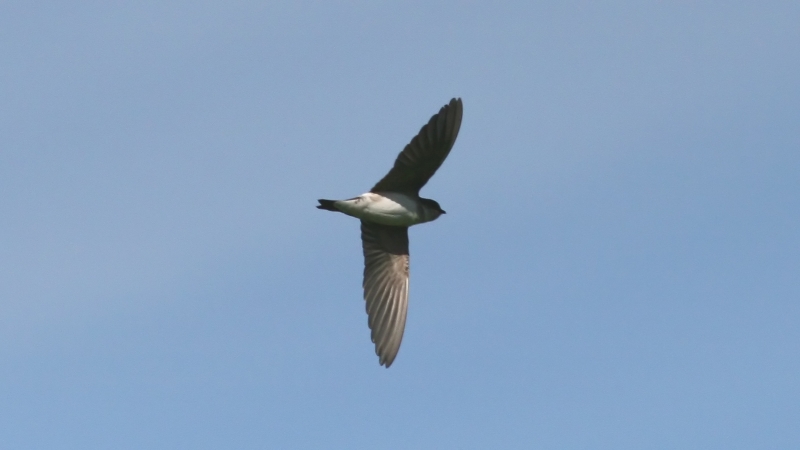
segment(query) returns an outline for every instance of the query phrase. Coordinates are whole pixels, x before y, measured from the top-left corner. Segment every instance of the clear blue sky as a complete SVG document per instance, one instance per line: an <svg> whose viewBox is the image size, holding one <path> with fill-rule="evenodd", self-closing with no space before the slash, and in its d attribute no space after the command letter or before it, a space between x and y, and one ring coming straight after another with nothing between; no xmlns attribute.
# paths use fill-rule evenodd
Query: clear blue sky
<svg viewBox="0 0 800 450"><path fill-rule="evenodd" d="M0 449L242 449L295 448L388 449L786 449L800 446L800 3L796 2L504 2L29 2L3 1L0 10ZM317 198L348 198L366 191L390 168L395 156L433 113L455 95L464 99L464 122L453 152L422 194L438 200L448 215L411 230L411 299L404 343L392 368L379 367L369 337L361 291L362 258L357 220L314 209Z"/></svg>

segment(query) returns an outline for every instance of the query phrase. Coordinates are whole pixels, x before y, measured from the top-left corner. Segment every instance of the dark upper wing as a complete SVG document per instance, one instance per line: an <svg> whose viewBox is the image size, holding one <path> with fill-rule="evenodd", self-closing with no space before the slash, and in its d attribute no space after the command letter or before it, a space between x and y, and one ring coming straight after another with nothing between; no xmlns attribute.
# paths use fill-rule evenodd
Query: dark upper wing
<svg viewBox="0 0 800 450"><path fill-rule="evenodd" d="M409 279L408 272L409 256L407 227L393 227L362 221L361 226L362 243L365 261L363 287L369 326L372 331L371 335L380 364L389 367L397 355L403 335L407 312Z"/></svg>
<svg viewBox="0 0 800 450"><path fill-rule="evenodd" d="M448 155L457 137L462 120L463 108L461 99L454 98L447 105L443 106L437 114L433 115L429 121L411 141L398 156L393 167L384 178L379 181L370 191L374 192L386 191L411 193L418 196L419 191L433 175Z"/></svg>

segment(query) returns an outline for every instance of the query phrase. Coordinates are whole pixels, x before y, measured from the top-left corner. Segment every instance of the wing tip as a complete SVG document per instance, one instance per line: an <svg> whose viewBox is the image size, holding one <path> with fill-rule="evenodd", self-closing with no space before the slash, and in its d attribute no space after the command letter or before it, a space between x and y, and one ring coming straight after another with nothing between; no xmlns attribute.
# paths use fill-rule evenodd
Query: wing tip
<svg viewBox="0 0 800 450"><path fill-rule="evenodd" d="M396 357L397 353L395 352L394 354L388 355L384 355L382 356L378 354L379 358L379 365L383 366L387 369L392 365Z"/></svg>
<svg viewBox="0 0 800 450"><path fill-rule="evenodd" d="M453 110L456 114L456 115L461 116L463 111L463 100L459 97L453 97L449 102L440 108L439 115L449 110Z"/></svg>
<svg viewBox="0 0 800 450"><path fill-rule="evenodd" d="M450 100L450 102L446 106L454 109L458 111L463 110L463 102L461 98L459 97L455 97Z"/></svg>

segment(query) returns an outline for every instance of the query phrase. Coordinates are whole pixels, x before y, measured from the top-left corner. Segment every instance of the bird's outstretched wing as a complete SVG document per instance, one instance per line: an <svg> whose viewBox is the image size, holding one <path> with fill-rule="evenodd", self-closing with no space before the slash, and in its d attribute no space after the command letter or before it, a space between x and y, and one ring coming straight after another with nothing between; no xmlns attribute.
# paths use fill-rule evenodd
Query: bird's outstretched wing
<svg viewBox="0 0 800 450"><path fill-rule="evenodd" d="M407 227L396 227L377 224L361 220L362 243L365 262L363 287L369 326L372 331L371 335L380 364L389 367L396 357L402 340L407 314L409 280L409 249Z"/></svg>
<svg viewBox="0 0 800 450"><path fill-rule="evenodd" d="M434 174L448 155L453 146L459 131L462 119L463 109L461 98L453 98L447 105L443 106L437 114L433 115L429 121L411 141L398 156L392 169L372 188L370 192L379 192L383 191L409 193L417 196L420 190Z"/></svg>

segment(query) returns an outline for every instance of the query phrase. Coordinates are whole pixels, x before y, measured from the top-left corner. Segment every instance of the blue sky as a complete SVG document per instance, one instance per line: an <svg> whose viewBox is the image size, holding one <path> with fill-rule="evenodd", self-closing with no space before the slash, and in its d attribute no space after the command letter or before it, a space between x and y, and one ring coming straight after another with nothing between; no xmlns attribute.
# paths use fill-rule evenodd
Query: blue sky
<svg viewBox="0 0 800 450"><path fill-rule="evenodd" d="M0 434L5 448L94 449L430 448L683 449L792 448L800 444L800 54L800 6L795 2L508 2L493 5L474 2L10 2L0 5L0 378ZM440 202L447 216L411 230L411 295L406 334L398 358L389 370L379 367L369 337L361 292L362 260L357 220L316 210L316 198L348 198L366 191L388 170L397 154L436 110L456 95L464 100L464 122L452 154L422 193Z"/></svg>

